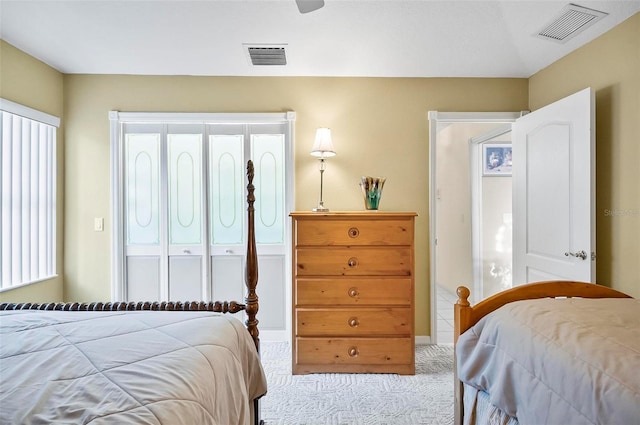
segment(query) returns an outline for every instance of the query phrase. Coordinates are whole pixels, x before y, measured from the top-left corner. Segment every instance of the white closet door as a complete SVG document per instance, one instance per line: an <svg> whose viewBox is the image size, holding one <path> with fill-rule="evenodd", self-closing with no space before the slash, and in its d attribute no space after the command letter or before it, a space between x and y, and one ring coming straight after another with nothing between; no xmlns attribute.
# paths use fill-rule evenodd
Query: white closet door
<svg viewBox="0 0 640 425"><path fill-rule="evenodd" d="M158 300L163 298L162 284L163 280L164 234L162 228L160 173L161 167L161 125L127 125L124 137L124 206L125 234L126 300Z"/></svg>
<svg viewBox="0 0 640 425"><path fill-rule="evenodd" d="M260 295L260 321L262 329L285 329L285 315L286 265L286 244L285 239L286 229L285 184L285 125L274 125L258 124L250 126L250 149L255 168L255 177L254 182L256 190L255 215L255 227L258 258L260 269L259 281Z"/></svg>
<svg viewBox="0 0 640 425"><path fill-rule="evenodd" d="M167 133L167 205L168 217L167 221L168 239L168 292L169 300L202 300L207 298L204 282L206 272L204 207L203 203L204 193L203 164L203 126L169 125Z"/></svg>
<svg viewBox="0 0 640 425"><path fill-rule="evenodd" d="M282 331L287 327L287 228L286 185L289 125L285 123L269 124L228 123L206 124L201 122L174 124L125 124L122 129L123 144L124 230L125 236L124 299L129 301L152 300L192 301L197 300L230 300L243 301L246 295L245 282L246 226L246 161L252 158L255 168L254 185L256 189L255 215L257 251L260 268L259 285L261 329Z"/></svg>
<svg viewBox="0 0 640 425"><path fill-rule="evenodd" d="M233 300L242 301L245 295L244 272L244 260L246 239L245 224L244 168L245 164L245 125L210 125L209 146L209 195L211 270L211 284L213 300Z"/></svg>

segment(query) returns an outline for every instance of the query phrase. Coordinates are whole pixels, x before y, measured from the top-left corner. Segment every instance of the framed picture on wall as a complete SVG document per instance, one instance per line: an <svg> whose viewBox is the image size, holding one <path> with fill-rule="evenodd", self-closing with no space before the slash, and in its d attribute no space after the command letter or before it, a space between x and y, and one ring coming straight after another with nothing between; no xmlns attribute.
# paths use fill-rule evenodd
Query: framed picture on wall
<svg viewBox="0 0 640 425"><path fill-rule="evenodd" d="M484 176L511 176L512 172L512 144L494 144L486 143L482 145L483 173Z"/></svg>

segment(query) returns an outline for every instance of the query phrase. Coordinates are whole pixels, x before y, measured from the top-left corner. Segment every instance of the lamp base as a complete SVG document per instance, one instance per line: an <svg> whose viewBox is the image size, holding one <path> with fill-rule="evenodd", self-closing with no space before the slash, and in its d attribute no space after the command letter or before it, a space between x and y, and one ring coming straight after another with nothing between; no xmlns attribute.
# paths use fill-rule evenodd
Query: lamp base
<svg viewBox="0 0 640 425"><path fill-rule="evenodd" d="M323 206L319 206L317 207L312 209L313 212L328 212L329 210L329 209Z"/></svg>

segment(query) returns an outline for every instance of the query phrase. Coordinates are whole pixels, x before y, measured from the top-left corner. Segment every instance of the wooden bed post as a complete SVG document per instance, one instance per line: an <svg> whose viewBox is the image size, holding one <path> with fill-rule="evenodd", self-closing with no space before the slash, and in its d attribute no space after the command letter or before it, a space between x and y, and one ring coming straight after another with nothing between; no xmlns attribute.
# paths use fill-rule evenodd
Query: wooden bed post
<svg viewBox="0 0 640 425"><path fill-rule="evenodd" d="M456 292L458 296L458 300L454 306L454 322L456 325L454 328L454 344L456 343L459 336L470 327L469 323L471 316L472 309L468 300L470 293L469 289L463 286L457 288Z"/></svg>
<svg viewBox="0 0 640 425"><path fill-rule="evenodd" d="M472 309L468 300L470 293L469 289L463 286L457 288L458 299L454 307L454 393L454 425L461 425L463 418L463 389L462 382L458 380L457 369L457 360L455 352L455 345L460 335L469 328L469 324L471 316Z"/></svg>
<svg viewBox="0 0 640 425"><path fill-rule="evenodd" d="M248 290L248 294L245 300L246 305L245 310L247 314L246 326L254 342L258 353L260 353L260 345L258 324L259 322L256 318L259 308L259 302L256 290L258 279L258 266L255 235L255 220L254 216L255 188L253 184L254 172L254 167L253 163L250 159L247 164L247 175L248 179L247 192L248 229L247 238L246 266L245 281ZM264 421L261 418L260 400L256 398L253 402L253 421L255 425L264 425Z"/></svg>
<svg viewBox="0 0 640 425"><path fill-rule="evenodd" d="M260 347L259 332L257 325L259 321L256 318L259 308L259 303L256 288L258 280L258 265L256 248L254 216L255 188L253 184L254 172L253 162L250 159L247 164L247 171L248 183L247 187L248 219L248 226L245 282L248 290L248 294L245 300L247 317L246 326L253 339L258 352Z"/></svg>

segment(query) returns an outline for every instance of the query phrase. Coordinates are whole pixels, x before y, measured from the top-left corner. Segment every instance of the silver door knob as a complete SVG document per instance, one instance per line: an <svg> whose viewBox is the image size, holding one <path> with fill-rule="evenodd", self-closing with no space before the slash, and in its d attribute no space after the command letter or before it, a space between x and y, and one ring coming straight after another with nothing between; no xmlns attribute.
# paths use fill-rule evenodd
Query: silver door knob
<svg viewBox="0 0 640 425"><path fill-rule="evenodd" d="M580 250L582 251L574 252L576 253L566 252L563 254L566 256L570 256L582 259L582 260L586 260L588 255L587 254L584 250Z"/></svg>

